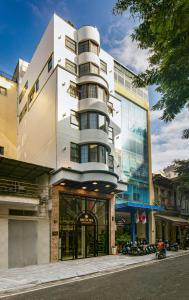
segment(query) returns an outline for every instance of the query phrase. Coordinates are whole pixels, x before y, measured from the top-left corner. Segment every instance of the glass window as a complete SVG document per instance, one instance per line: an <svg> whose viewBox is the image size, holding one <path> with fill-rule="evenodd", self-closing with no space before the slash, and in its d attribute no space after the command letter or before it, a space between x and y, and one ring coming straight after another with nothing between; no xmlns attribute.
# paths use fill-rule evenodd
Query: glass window
<svg viewBox="0 0 189 300"><path fill-rule="evenodd" d="M35 86L35 91L37 92L39 89L39 77L36 81Z"/></svg>
<svg viewBox="0 0 189 300"><path fill-rule="evenodd" d="M96 54L97 56L98 54L98 45L92 41L90 41L90 51Z"/></svg>
<svg viewBox="0 0 189 300"><path fill-rule="evenodd" d="M106 101L106 98L105 89L99 86L98 87L98 98L104 101Z"/></svg>
<svg viewBox="0 0 189 300"><path fill-rule="evenodd" d="M91 62L90 73L99 74L99 67L96 65L92 63Z"/></svg>
<svg viewBox="0 0 189 300"><path fill-rule="evenodd" d="M113 143L114 138L113 135L113 128L112 127L108 127L108 138L111 143Z"/></svg>
<svg viewBox="0 0 189 300"><path fill-rule="evenodd" d="M98 162L98 145L92 144L90 145L89 146L89 154L90 156L89 155L90 162Z"/></svg>
<svg viewBox="0 0 189 300"><path fill-rule="evenodd" d="M0 146L0 155L4 155L4 147L2 146Z"/></svg>
<svg viewBox="0 0 189 300"><path fill-rule="evenodd" d="M107 164L106 163L106 150L104 146L99 145L99 162Z"/></svg>
<svg viewBox="0 0 189 300"><path fill-rule="evenodd" d="M33 101L34 97L35 89L35 87L33 86L28 96L29 104Z"/></svg>
<svg viewBox="0 0 189 300"><path fill-rule="evenodd" d="M48 73L52 68L52 57L51 57L48 62Z"/></svg>
<svg viewBox="0 0 189 300"><path fill-rule="evenodd" d="M88 113L82 113L80 117L80 129L83 130L88 128Z"/></svg>
<svg viewBox="0 0 189 300"><path fill-rule="evenodd" d="M79 128L79 115L76 111L72 110L71 109L70 118L70 125L71 123L72 127L77 128Z"/></svg>
<svg viewBox="0 0 189 300"><path fill-rule="evenodd" d="M90 63L87 63L79 65L79 75L83 75L91 73L90 72Z"/></svg>
<svg viewBox="0 0 189 300"><path fill-rule="evenodd" d="M103 72L107 74L107 63L103 62L105 61L100 60L100 68Z"/></svg>
<svg viewBox="0 0 189 300"><path fill-rule="evenodd" d="M69 49L75 53L76 53L76 42L67 36L65 38L65 46Z"/></svg>
<svg viewBox="0 0 189 300"><path fill-rule="evenodd" d="M7 94L7 89L1 86L0 87L0 94L4 96L8 95Z"/></svg>
<svg viewBox="0 0 189 300"><path fill-rule="evenodd" d="M77 74L77 68L76 64L72 62L67 59L65 61L65 68L72 73Z"/></svg>
<svg viewBox="0 0 189 300"><path fill-rule="evenodd" d="M85 163L88 162L89 158L88 160L88 145L82 145L81 148L81 163Z"/></svg>
<svg viewBox="0 0 189 300"><path fill-rule="evenodd" d="M78 88L77 84L71 81L70 80L69 92L70 96L74 97L75 98L79 97L78 96Z"/></svg>
<svg viewBox="0 0 189 300"><path fill-rule="evenodd" d="M80 42L78 45L78 54L85 52L89 52L89 41L82 41L84 42Z"/></svg>
<svg viewBox="0 0 189 300"><path fill-rule="evenodd" d="M19 116L19 124L21 122L23 118L27 111L27 102L24 106L24 107L21 112Z"/></svg>
<svg viewBox="0 0 189 300"><path fill-rule="evenodd" d="M92 129L97 129L98 128L97 121L97 113L89 113L89 128Z"/></svg>
<svg viewBox="0 0 189 300"><path fill-rule="evenodd" d="M79 95L79 99L83 99L88 98L88 94L87 91L88 89L86 84L81 86L80 85Z"/></svg>
<svg viewBox="0 0 189 300"><path fill-rule="evenodd" d="M19 96L19 104L21 102L25 94L28 87L28 81L26 81L25 85L20 95Z"/></svg>
<svg viewBox="0 0 189 300"><path fill-rule="evenodd" d="M97 85L93 84L88 84L88 97L91 98L97 98Z"/></svg>
<svg viewBox="0 0 189 300"><path fill-rule="evenodd" d="M104 130L102 131L106 131L106 117L103 115L99 114L99 129Z"/></svg>
<svg viewBox="0 0 189 300"><path fill-rule="evenodd" d="M109 171L112 171L113 173L114 169L114 157L111 155L109 155L108 158L108 163Z"/></svg>
<svg viewBox="0 0 189 300"><path fill-rule="evenodd" d="M79 157L79 145L74 143L71 143L71 146L70 153L71 151L70 156L70 160L74 162L78 162L78 163L80 162Z"/></svg>

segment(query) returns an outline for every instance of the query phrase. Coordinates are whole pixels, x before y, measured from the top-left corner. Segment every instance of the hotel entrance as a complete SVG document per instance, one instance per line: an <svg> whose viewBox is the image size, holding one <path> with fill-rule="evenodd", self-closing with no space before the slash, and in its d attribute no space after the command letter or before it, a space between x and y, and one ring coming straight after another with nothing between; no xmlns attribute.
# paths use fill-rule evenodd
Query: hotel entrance
<svg viewBox="0 0 189 300"><path fill-rule="evenodd" d="M59 259L62 260L85 258L103 255L108 255L108 237L109 233L108 226L108 201L103 199L97 199L86 197L76 196L60 193L60 201L59 242Z"/></svg>

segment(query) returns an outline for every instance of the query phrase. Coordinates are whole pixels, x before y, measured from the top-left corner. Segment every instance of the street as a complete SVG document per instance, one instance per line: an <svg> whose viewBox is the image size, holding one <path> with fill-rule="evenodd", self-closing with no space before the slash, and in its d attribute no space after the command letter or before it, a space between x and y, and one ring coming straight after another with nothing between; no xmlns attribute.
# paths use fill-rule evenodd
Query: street
<svg viewBox="0 0 189 300"><path fill-rule="evenodd" d="M189 254L178 258L159 261L160 262L123 271L99 277L84 280L77 282L70 283L29 292L24 294L17 295L3 298L9 300L38 300L42 299L57 300L105 300L122 300L162 299L171 300L175 299L180 300L189 299Z"/></svg>

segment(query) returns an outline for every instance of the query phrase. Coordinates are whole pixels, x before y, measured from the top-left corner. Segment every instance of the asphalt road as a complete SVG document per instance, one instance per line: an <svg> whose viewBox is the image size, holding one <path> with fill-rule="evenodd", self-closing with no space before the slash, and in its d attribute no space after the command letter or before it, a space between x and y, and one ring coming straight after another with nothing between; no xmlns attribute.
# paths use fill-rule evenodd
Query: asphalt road
<svg viewBox="0 0 189 300"><path fill-rule="evenodd" d="M103 276L84 280L77 282L65 284L59 286L51 287L40 290L5 298L8 300L47 300L117 300L154 300L158 299L173 300L175 299L180 300L189 300L189 255L184 256L167 260L161 260L160 262L153 264L119 272Z"/></svg>

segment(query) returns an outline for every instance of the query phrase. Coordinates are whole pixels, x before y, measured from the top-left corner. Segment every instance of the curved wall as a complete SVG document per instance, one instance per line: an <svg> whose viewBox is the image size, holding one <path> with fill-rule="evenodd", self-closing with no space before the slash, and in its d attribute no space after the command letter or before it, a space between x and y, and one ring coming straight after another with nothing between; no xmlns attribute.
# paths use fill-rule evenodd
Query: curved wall
<svg viewBox="0 0 189 300"><path fill-rule="evenodd" d="M99 46L100 44L100 36L98 31L96 27L88 26L85 26L81 27L78 31L78 42L80 42L86 40L91 40L95 41Z"/></svg>

